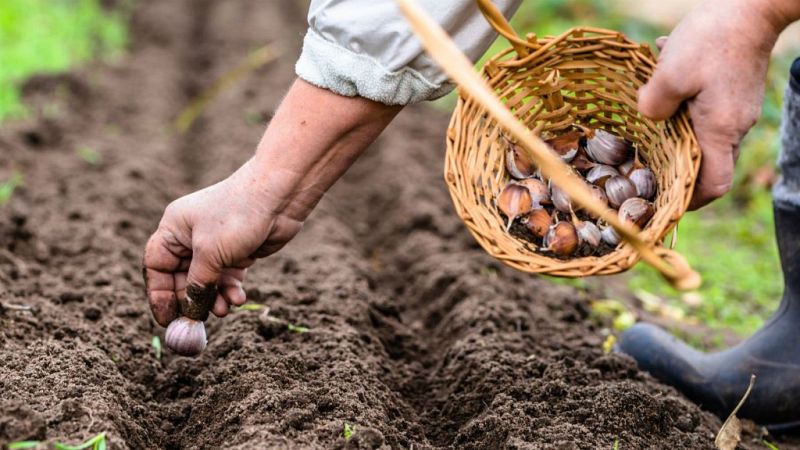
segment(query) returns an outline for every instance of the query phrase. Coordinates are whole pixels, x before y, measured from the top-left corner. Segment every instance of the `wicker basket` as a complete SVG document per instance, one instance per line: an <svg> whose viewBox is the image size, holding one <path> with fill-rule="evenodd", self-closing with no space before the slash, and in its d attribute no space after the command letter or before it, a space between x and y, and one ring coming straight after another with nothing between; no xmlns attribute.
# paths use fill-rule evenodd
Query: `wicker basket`
<svg viewBox="0 0 800 450"><path fill-rule="evenodd" d="M560 260L536 253L534 244L506 233L504 220L494 203L496 198L509 179L504 164L504 143L499 133L514 134L510 123L501 121L497 114L489 114L486 105L468 82L460 82L459 98L448 129L445 178L457 211L470 231L487 252L510 266L523 271L565 277L614 274L629 269L643 256L679 287L692 288L699 284L699 277L677 253L663 247L663 239L674 228L689 204L700 162L700 152L687 115L684 110L668 121L655 122L640 115L636 108L637 91L651 76L656 64L648 46L632 42L619 32L586 27L574 28L556 37L520 39L490 0L478 0L478 4L492 26L508 39L513 47L498 53L483 66L480 75L517 120L541 137L567 129L576 123L613 132L635 143L657 177L658 185L654 216L643 230L620 233L627 239L607 255ZM543 143L534 137L529 149L533 158L542 157ZM558 183L581 205L569 186ZM453 76L452 64L443 64L456 80L469 78ZM428 47L435 58L437 53ZM560 161L551 161L556 167Z"/></svg>

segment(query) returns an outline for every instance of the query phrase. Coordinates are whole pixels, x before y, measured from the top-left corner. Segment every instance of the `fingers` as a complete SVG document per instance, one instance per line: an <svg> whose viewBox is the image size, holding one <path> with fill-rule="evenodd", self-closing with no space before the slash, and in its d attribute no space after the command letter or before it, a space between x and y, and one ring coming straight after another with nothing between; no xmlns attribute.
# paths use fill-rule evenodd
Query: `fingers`
<svg viewBox="0 0 800 450"><path fill-rule="evenodd" d="M170 239L167 231L160 230L152 235L146 246L143 261L143 273L149 304L155 320L162 326L166 326L176 318L178 309L175 288L175 281L172 272L180 267L182 263L180 253Z"/></svg>
<svg viewBox="0 0 800 450"><path fill-rule="evenodd" d="M154 318L158 324L165 327L173 320L177 317L177 299L174 290L169 289L153 289L148 291L148 300ZM158 274L157 276L151 275L151 280L164 280L167 278L172 278L170 274ZM155 282L151 284L157 284Z"/></svg>
<svg viewBox="0 0 800 450"><path fill-rule="evenodd" d="M638 92L638 108L641 113L654 120L665 120L672 116L684 101L693 97L699 93L700 87L693 75L697 68L685 67L688 62L686 56L679 54L685 49L672 49L666 36L657 39L656 44L662 52L659 58L658 64L652 77Z"/></svg>
<svg viewBox="0 0 800 450"><path fill-rule="evenodd" d="M211 246L207 246L196 242L194 245L192 256L187 275L187 284L196 288L203 289L215 289L223 270L222 264Z"/></svg>
<svg viewBox="0 0 800 450"><path fill-rule="evenodd" d="M211 310L213 314L220 318L224 317L228 314L229 310L229 306L225 299L223 298L221 294L218 294Z"/></svg>
<svg viewBox="0 0 800 450"><path fill-rule="evenodd" d="M690 89L688 84L682 84L678 77L680 76L668 67L659 65L650 81L639 90L638 95L638 109L645 116L655 120L665 120L671 117L678 109L682 102L693 97L698 93L698 89Z"/></svg>
<svg viewBox="0 0 800 450"><path fill-rule="evenodd" d="M655 42L657 47L659 51L662 51L667 42L668 38L668 36L661 36L657 38Z"/></svg>
<svg viewBox="0 0 800 450"><path fill-rule="evenodd" d="M703 155L699 173L693 196L689 206L689 210L696 210L721 197L730 190L733 179L736 152L732 144L718 143L701 138L698 131L698 139Z"/></svg>

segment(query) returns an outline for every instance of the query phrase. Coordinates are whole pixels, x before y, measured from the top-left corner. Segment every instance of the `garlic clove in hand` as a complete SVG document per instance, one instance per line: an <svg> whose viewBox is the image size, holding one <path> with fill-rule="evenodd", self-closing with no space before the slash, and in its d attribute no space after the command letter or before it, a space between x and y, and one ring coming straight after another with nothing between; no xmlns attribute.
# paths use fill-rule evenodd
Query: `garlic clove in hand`
<svg viewBox="0 0 800 450"><path fill-rule="evenodd" d="M202 352L205 348L207 344L207 337L204 322L181 316L171 322L167 328L165 335L165 345L180 355L185 356L194 356Z"/></svg>
<svg viewBox="0 0 800 450"><path fill-rule="evenodd" d="M506 215L507 219L506 232L510 229L511 225L516 218L531 211L533 204L530 192L525 186L515 182L510 182L502 191L497 200L497 205L501 212Z"/></svg>
<svg viewBox="0 0 800 450"><path fill-rule="evenodd" d="M654 173L648 168L639 168L633 170L628 176L635 187L637 192L637 196L650 200L654 197L656 190L656 179Z"/></svg>
<svg viewBox="0 0 800 450"><path fill-rule="evenodd" d="M623 163L628 160L630 152L630 146L626 140L602 129L599 129L594 132L594 136L587 139L587 144L586 149L589 156L595 161L599 163L615 166Z"/></svg>
<svg viewBox="0 0 800 450"><path fill-rule="evenodd" d="M636 189L632 182L627 178L623 176L614 176L607 181L605 185L606 194L610 205L614 208L619 208L624 201L632 197L636 197Z"/></svg>

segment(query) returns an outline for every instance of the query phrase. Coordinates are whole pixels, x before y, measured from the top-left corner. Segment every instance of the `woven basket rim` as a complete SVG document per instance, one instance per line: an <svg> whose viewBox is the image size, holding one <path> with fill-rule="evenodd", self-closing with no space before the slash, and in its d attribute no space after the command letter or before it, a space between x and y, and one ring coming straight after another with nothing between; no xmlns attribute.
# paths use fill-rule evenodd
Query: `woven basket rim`
<svg viewBox="0 0 800 450"><path fill-rule="evenodd" d="M464 122L476 119L491 122L460 88L459 97L448 128L445 176L457 212L479 243L489 254L522 271L569 277L618 273L632 267L639 259L639 255L630 244L624 243L611 253L601 256L578 257L568 260L561 260L531 251L514 253L500 250L494 237L499 233L485 230L473 220L476 212L463 198L457 174L461 167L458 162L455 147L465 127ZM601 49L600 55L611 55L609 59L627 57L628 66L634 65L633 72L652 73L655 64L649 45L633 41L622 33L601 28L579 26L570 28L560 35L538 38L534 35L528 35L528 47L533 51L523 58L512 46L499 51L490 57L480 69L480 75L490 83L511 73L518 74L530 69L531 63L551 55L556 55L565 50L558 45L567 46L572 53L580 54L581 45ZM685 179L675 179L680 195L668 203L669 210L662 213L669 216L662 226L647 225L639 235L647 242L660 247L664 238L676 225L688 206L700 165L700 154L687 111L683 108L675 117L661 123L662 133L673 133L676 141L674 153L684 166ZM646 123L647 119L639 117L638 123ZM530 264L532 254L537 263ZM609 65L618 61L602 61ZM592 61L592 58L584 58L579 61ZM614 264L605 264L614 259ZM595 60L602 57L594 55Z"/></svg>

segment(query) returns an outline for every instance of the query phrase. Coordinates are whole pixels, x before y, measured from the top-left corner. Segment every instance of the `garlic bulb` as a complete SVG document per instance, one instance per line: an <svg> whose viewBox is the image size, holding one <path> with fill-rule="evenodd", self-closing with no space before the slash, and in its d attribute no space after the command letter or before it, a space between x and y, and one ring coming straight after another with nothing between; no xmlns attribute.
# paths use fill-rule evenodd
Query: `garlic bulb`
<svg viewBox="0 0 800 450"><path fill-rule="evenodd" d="M542 250L550 251L559 256L569 256L576 252L578 245L578 237L575 228L571 223L565 221L561 221L556 224L551 226L545 236L543 242L544 246Z"/></svg>
<svg viewBox="0 0 800 450"><path fill-rule="evenodd" d="M629 157L630 151L630 147L627 141L620 137L601 129L594 131L594 136L587 139L587 144L586 149L589 156L595 161L603 164L612 165L618 165L624 163Z"/></svg>
<svg viewBox="0 0 800 450"><path fill-rule="evenodd" d="M656 179L654 173L648 168L639 168L633 170L628 176L635 187L637 192L637 196L647 199L652 199L656 191Z"/></svg>
<svg viewBox="0 0 800 450"><path fill-rule="evenodd" d="M533 204L530 192L527 188L515 182L510 182L502 191L497 200L497 206L507 217L507 223L506 230L510 229L512 223L514 219L531 211Z"/></svg>
<svg viewBox="0 0 800 450"><path fill-rule="evenodd" d="M165 345L180 355L187 356L195 356L204 350L207 344L207 339L205 327L203 321L196 320L181 316L171 322L167 328L165 335Z"/></svg>
<svg viewBox="0 0 800 450"><path fill-rule="evenodd" d="M635 163L635 159L629 159L629 160L622 164L618 166L617 165L617 169L621 175L626 176L628 176L633 169Z"/></svg>
<svg viewBox="0 0 800 450"><path fill-rule="evenodd" d="M583 136L583 133L578 131L572 131L550 139L545 141L555 153L557 153L563 161L568 162L572 161L577 154L580 146L580 141Z"/></svg>
<svg viewBox="0 0 800 450"><path fill-rule="evenodd" d="M519 181L518 183L528 189L531 197L533 208L539 208L543 205L550 204L551 202L550 193L548 188L545 183L538 179L533 178L530 178Z"/></svg>
<svg viewBox="0 0 800 450"><path fill-rule="evenodd" d="M618 216L621 221L626 222L633 223L641 228L647 223L654 214L654 208L649 202L641 198L634 197L626 200L620 207L618 212Z"/></svg>
<svg viewBox="0 0 800 450"><path fill-rule="evenodd" d="M586 178L587 181L598 186L603 187L609 178L619 175L619 172L613 167L608 165L602 164L597 164L587 173Z"/></svg>
<svg viewBox="0 0 800 450"><path fill-rule="evenodd" d="M601 229L601 237L602 241L612 246L616 246L622 241L621 237L613 227L606 224L602 224L598 227Z"/></svg>
<svg viewBox="0 0 800 450"><path fill-rule="evenodd" d="M204 322L207 318L218 294L217 286L213 284L205 286L197 286L190 283L186 288L186 295L177 299L181 316L172 321L167 328L165 336L165 345L177 353L186 356L193 356L199 354L206 346L207 340Z"/></svg>
<svg viewBox="0 0 800 450"><path fill-rule="evenodd" d="M544 209L540 208L535 208L521 221L533 235L538 238L541 238L545 236L553 222L553 220L549 213Z"/></svg>
<svg viewBox="0 0 800 450"><path fill-rule="evenodd" d="M533 176L535 169L534 164L524 157L520 152L516 150L514 146L509 145L506 151L505 157L506 167L511 176L516 179L524 179Z"/></svg>
<svg viewBox="0 0 800 450"><path fill-rule="evenodd" d="M574 218L573 221L577 233L579 246L583 247L587 247L592 251L599 246L602 238L600 230L594 222L588 221L581 221Z"/></svg>
<svg viewBox="0 0 800 450"><path fill-rule="evenodd" d="M566 213L573 211L573 206L570 198L566 192L551 182L551 199L553 204L557 210Z"/></svg>
<svg viewBox="0 0 800 450"><path fill-rule="evenodd" d="M594 198L595 203L596 203L604 209L608 207L608 199L605 190L595 185L590 185L591 194ZM592 218L598 218L592 213L588 213Z"/></svg>
<svg viewBox="0 0 800 450"><path fill-rule="evenodd" d="M588 156L583 149L579 149L577 154L571 162L572 166L579 171L584 172L589 170L598 165L592 161Z"/></svg>
<svg viewBox="0 0 800 450"><path fill-rule="evenodd" d="M617 208L626 200L636 196L636 189L632 182L627 178L623 176L614 176L607 181L605 185L605 190L609 203L612 207Z"/></svg>

